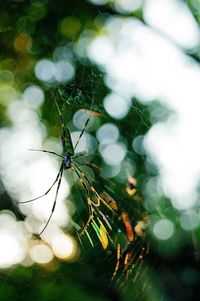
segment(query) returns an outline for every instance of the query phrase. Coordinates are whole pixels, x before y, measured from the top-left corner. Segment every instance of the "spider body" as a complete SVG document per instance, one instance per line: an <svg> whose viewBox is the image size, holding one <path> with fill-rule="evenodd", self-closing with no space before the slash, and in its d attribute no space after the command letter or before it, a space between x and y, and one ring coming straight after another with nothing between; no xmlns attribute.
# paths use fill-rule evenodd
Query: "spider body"
<svg viewBox="0 0 200 301"><path fill-rule="evenodd" d="M72 161L71 154L70 156L67 152L64 156L63 162L63 166L64 170L70 169L72 166Z"/></svg>

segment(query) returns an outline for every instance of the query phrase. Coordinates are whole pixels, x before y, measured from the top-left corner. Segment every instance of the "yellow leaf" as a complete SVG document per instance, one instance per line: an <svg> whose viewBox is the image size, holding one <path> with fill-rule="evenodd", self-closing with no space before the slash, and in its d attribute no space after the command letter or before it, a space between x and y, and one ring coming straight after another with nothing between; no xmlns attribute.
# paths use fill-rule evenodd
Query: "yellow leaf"
<svg viewBox="0 0 200 301"><path fill-rule="evenodd" d="M100 227L100 240L102 245L104 249L106 249L108 245L108 241L107 232L103 224L101 224Z"/></svg>

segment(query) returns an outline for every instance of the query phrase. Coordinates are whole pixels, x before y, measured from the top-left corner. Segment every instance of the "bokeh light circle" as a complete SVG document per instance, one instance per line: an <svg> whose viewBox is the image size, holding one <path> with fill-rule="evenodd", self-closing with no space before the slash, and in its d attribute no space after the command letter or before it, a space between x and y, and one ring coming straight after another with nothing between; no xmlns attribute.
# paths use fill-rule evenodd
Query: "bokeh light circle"
<svg viewBox="0 0 200 301"><path fill-rule="evenodd" d="M35 67L35 74L37 77L39 79L43 81L50 82L53 80L55 73L55 67L52 61L51 61L47 59L43 59L39 61L38 61Z"/></svg>
<svg viewBox="0 0 200 301"><path fill-rule="evenodd" d="M120 143L113 143L111 144L110 144L100 147L100 152L105 162L110 165L117 165L121 163L125 157L126 153L126 148L124 144Z"/></svg>
<svg viewBox="0 0 200 301"><path fill-rule="evenodd" d="M42 244L38 244L34 246L33 246L30 251L30 255L33 261L40 264L46 264L50 262L53 258L53 254L51 250L47 245Z"/></svg>
<svg viewBox="0 0 200 301"><path fill-rule="evenodd" d="M44 101L44 94L43 90L39 87L35 85L32 85L25 89L25 90L23 94L23 99L28 106L33 109L35 109L40 106L41 106Z"/></svg>
<svg viewBox="0 0 200 301"><path fill-rule="evenodd" d="M162 219L158 221L157 221L154 226L153 229L153 234L160 240L168 240L173 235L174 231L174 227L173 222L167 219Z"/></svg>
<svg viewBox="0 0 200 301"><path fill-rule="evenodd" d="M20 263L25 257L26 252L24 248L20 243L20 242L17 237L15 237L14 233L9 231L4 230L6 231L0 231L0 267L5 268L9 267L14 264Z"/></svg>
<svg viewBox="0 0 200 301"><path fill-rule="evenodd" d="M104 107L108 114L114 118L116 119L120 119L124 118L127 114L129 110L130 106L130 103L126 100L120 96L116 94L112 93L104 98Z"/></svg>
<svg viewBox="0 0 200 301"><path fill-rule="evenodd" d="M58 82L63 83L65 83L71 80L73 77L75 73L75 71L73 65L69 62L62 60L56 63L55 64L55 78Z"/></svg>
<svg viewBox="0 0 200 301"><path fill-rule="evenodd" d="M52 241L52 249L56 257L66 260L72 260L76 255L77 251L77 247L75 241L71 236L64 234L58 234Z"/></svg>
<svg viewBox="0 0 200 301"><path fill-rule="evenodd" d="M188 210L188 211L183 212L180 217L180 224L182 228L182 229L186 230L190 230L188 231L195 229L199 225L200 219L199 221L199 216L196 211L192 210Z"/></svg>
<svg viewBox="0 0 200 301"><path fill-rule="evenodd" d="M109 143L116 142L118 140L119 136L119 131L117 126L112 123L105 123L99 128L96 134L97 138L100 143Z"/></svg>

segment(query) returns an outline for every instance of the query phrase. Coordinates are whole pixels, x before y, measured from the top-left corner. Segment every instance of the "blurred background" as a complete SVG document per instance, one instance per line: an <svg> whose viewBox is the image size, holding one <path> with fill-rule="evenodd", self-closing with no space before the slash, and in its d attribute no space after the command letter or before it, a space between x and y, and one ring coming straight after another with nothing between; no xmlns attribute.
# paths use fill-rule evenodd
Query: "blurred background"
<svg viewBox="0 0 200 301"><path fill-rule="evenodd" d="M0 300L31 300L52 301L60 299L69 301L84 300L146 300L151 301L198 300L198 289L200 282L199 264L200 222L199 197L200 161L199 117L200 105L200 29L200 0L59 0L9 0L0 2L0 222ZM122 212L126 213L140 239L132 243L130 250L128 242L124 243L124 249L134 258L127 281L121 278L119 269L115 281L111 281L117 262L117 244L126 237L126 226L121 214L115 217L108 213L109 220L112 225L113 246L105 247L96 234L77 236L78 232L88 219L85 193L76 175L71 171L64 172L54 213L48 226L41 236L34 239L33 234L38 234L45 225L52 210L56 187L44 197L33 202L24 204L19 203L39 196L46 192L56 178L61 164L60 158L46 153L30 151L29 149L45 149L62 155L61 124L52 94L54 93L62 113L65 125L71 132L72 140L75 144L91 109L89 124L76 149L76 153L88 152L89 156L78 159L77 163L99 192L105 191L111 195ZM140 235L136 227L142 224L145 228L145 235ZM145 254L140 253L144 246Z"/></svg>

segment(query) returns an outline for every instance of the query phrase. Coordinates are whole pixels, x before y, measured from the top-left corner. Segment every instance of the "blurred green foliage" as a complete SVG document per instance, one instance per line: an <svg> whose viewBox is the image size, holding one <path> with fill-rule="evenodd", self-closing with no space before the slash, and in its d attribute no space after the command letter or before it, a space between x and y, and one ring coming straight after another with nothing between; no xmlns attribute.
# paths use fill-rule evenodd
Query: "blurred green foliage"
<svg viewBox="0 0 200 301"><path fill-rule="evenodd" d="M100 120L101 124L112 121L111 117L103 110L102 101L108 90L104 83L104 74L85 59L80 59L75 52L74 48L79 37L83 30L98 30L96 19L103 14L108 15L116 14L109 6L99 7L82 0L64 0L56 1L51 0L11 1L0 1L0 71L7 70L7 73L1 73L0 82L0 106L1 114L0 127L11 126L6 110L13 92L12 87L21 92L31 83L37 84L45 90L46 100L39 113L42 121L46 125L49 136L60 137L60 131L59 120L56 112L52 107L51 100L49 96L51 92L60 90L64 101L61 106L66 125L70 122L74 113L80 107L89 108L93 95L95 99L93 110L101 114ZM98 241L94 248L82 248L82 254L78 262L69 264L55 260L50 265L42 267L37 265L28 268L17 266L0 272L0 301L21 300L39 300L44 301L65 300L70 301L83 300L87 301L96 299L97 301L106 300L146 300L150 301L189 300L193 297L193 290L200 280L197 268L193 266L194 256L191 235L178 229L174 241L161 243L150 237L145 238L151 244L150 253L144 261L144 265L139 272L139 278L135 282L133 276L124 287L115 286L110 281L116 261L116 253L103 251ZM149 178L157 175L156 167L147 169L145 163L146 157L133 152L131 144L133 137L145 134L152 125L152 121L150 117L150 106L143 105L133 99L132 108L126 118L116 122L127 145L129 159L135 162L139 194L143 196L143 186ZM71 57L76 66L76 74L74 80L68 85L62 85L55 84L52 88L47 84L43 84L34 76L34 67L37 61L43 58L52 58L55 48L66 44ZM98 180L97 185L102 186L107 190L121 202L121 207L135 217L145 210L131 205L132 199L125 194L125 184L113 179L100 178L98 169L95 173ZM166 217L170 215L175 221L178 217L178 213L169 204L168 200L159 198L152 207L147 208L152 215L162 213ZM1 209L12 207L12 201L2 188L1 201ZM199 1L188 1L194 11L195 16L199 19ZM97 156L92 161L100 167L103 161ZM73 190L74 200L80 194L75 187ZM142 18L142 11L137 11L134 16ZM12 208L21 219L16 209ZM57 97L60 105L61 98ZM155 103L150 105L159 105Z"/></svg>

